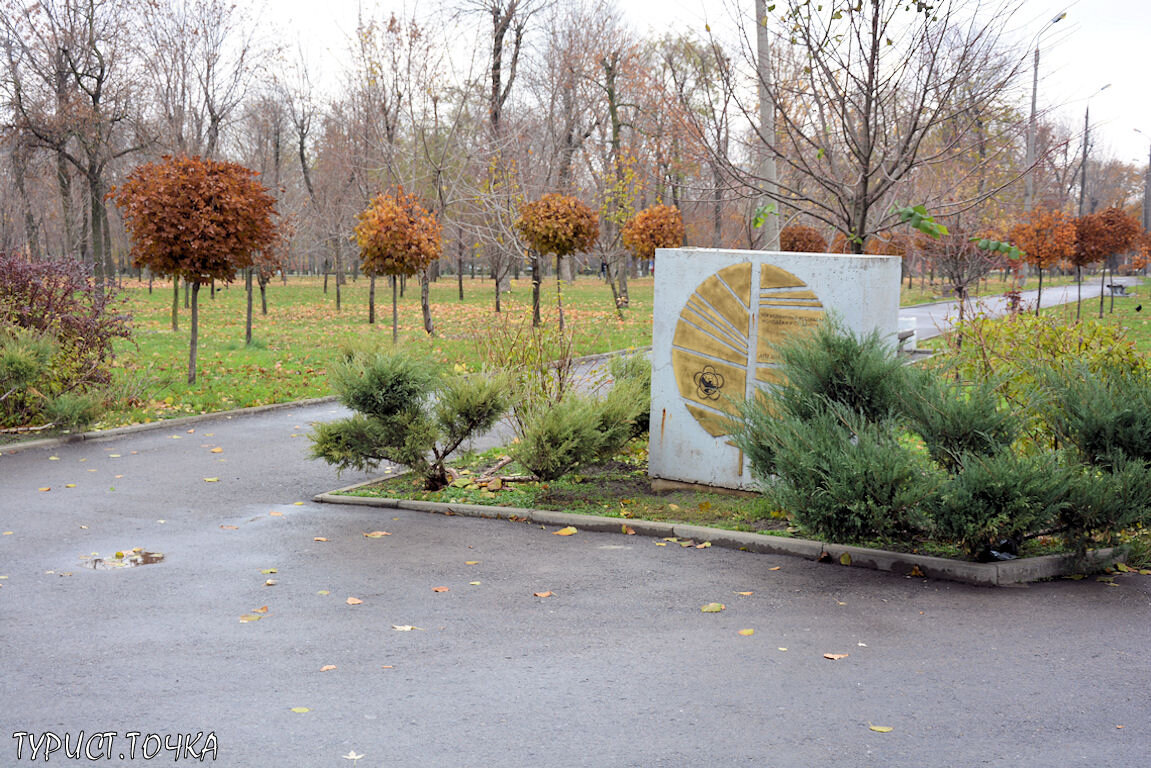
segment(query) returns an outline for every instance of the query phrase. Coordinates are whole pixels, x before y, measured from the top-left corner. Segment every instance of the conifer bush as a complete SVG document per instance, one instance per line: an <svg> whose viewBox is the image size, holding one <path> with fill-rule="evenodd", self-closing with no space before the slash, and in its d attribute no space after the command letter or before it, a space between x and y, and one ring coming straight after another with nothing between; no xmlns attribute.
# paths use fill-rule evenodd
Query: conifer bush
<svg viewBox="0 0 1151 768"><path fill-rule="evenodd" d="M507 409L507 385L503 376L441 376L429 362L398 352L386 353L354 353L333 369L333 386L341 403L357 412L350 418L318 426L312 436L312 458L323 459L341 470L369 471L385 461L406 465L421 477L427 490L438 490L449 483L446 461L465 441L491 428Z"/></svg>

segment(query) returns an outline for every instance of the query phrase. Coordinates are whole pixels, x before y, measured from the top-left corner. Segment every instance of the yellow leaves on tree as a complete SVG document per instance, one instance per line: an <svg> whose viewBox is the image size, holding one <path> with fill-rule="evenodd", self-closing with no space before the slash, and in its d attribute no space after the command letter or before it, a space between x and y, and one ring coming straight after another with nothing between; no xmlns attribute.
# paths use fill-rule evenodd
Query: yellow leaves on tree
<svg viewBox="0 0 1151 768"><path fill-rule="evenodd" d="M828 242L814 227L798 224L791 224L780 230L780 250L790 252L827 253Z"/></svg>
<svg viewBox="0 0 1151 768"><path fill-rule="evenodd" d="M1025 252L1028 263L1041 270L1049 269L1063 262L1070 262L1074 253L1076 237L1076 224L1074 219L1060 211L1038 208L1031 211L1024 220L1010 230L1010 242Z"/></svg>
<svg viewBox="0 0 1151 768"><path fill-rule="evenodd" d="M557 306L559 310L559 323L562 331L564 323L561 289L559 285L560 265L563 257L576 252L589 250L599 235L599 220L592 209L574 196L551 193L533 202L523 204L519 210L519 216L513 224L521 239L532 251L533 295L533 328L541 324L539 307L540 273L539 254L555 253L557 259Z"/></svg>
<svg viewBox="0 0 1151 768"><path fill-rule="evenodd" d="M623 243L637 259L652 259L656 249L679 247L684 243L685 229L681 213L676 207L664 205L658 205L644 209L631 218L625 226L622 233Z"/></svg>
<svg viewBox="0 0 1151 768"><path fill-rule="evenodd" d="M599 222L591 208L574 196L552 193L543 196L539 200L522 205L519 210L519 217L515 222L515 228L525 244L542 254L555 254L561 257L590 249L599 233Z"/></svg>
<svg viewBox="0 0 1151 768"><path fill-rule="evenodd" d="M435 215L425 208L417 196L404 193L402 187L394 194L381 194L373 198L368 208L358 215L359 222L355 228L355 240L360 249L364 272L368 274L395 276L408 276L416 274L440 256L442 251L442 228Z"/></svg>

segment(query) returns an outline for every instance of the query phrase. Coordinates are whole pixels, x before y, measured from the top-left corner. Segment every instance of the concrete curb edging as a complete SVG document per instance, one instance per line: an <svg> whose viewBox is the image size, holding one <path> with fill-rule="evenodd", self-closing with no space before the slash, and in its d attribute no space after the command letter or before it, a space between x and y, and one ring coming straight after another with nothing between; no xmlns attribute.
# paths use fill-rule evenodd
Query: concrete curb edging
<svg viewBox="0 0 1151 768"><path fill-rule="evenodd" d="M175 428L216 419L229 419L236 416L249 415L290 408L315 405L338 401L334 395L316 398L263 405L154 421L141 424L135 424L104 430L97 430L0 446L0 453L9 455L28 450L53 447L76 442L105 440L157 429Z"/></svg>
<svg viewBox="0 0 1151 768"><path fill-rule="evenodd" d="M1072 575L1082 566L1072 555L1053 555L989 563L978 563L792 538L685 524L603 517L537 509L352 496L340 494L377 481L368 481L314 496L312 502L367 506L490 519L524 521L547 526L571 526L588 531L623 534L624 525L639 535L659 538L670 537L711 542L711 546L763 554L792 556L911 576L941 579L982 586L1004 586ZM1088 565L1098 567L1125 560L1126 552L1119 547L1088 552Z"/></svg>

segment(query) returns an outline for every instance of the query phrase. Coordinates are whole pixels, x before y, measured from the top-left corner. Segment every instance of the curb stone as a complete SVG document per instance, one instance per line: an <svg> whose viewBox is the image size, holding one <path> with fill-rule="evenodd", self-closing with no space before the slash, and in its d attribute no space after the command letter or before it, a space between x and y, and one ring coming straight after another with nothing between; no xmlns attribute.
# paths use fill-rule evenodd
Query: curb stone
<svg viewBox="0 0 1151 768"><path fill-rule="evenodd" d="M154 421L141 424L135 424L103 430L97 430L0 446L0 455L9 455L29 450L55 447L61 445L78 442L107 440L157 429L168 429L211 420L230 419L236 416L250 415L296 407L302 407L337 402L335 395L324 397L264 405Z"/></svg>
<svg viewBox="0 0 1151 768"><path fill-rule="evenodd" d="M989 563L979 563L793 538L684 524L617 518L535 509L340 495L345 492L375 483L383 477L313 496L313 502L377 507L491 519L525 521L548 526L571 526L588 531L622 534L625 525L639 535L657 538L671 537L711 542L711 546L763 554L793 556L811 560L827 560L840 565L844 555L849 556L850 566L888 572L899 575L932 578L983 586L1011 586L1079 573L1082 565L1071 555L1052 555ZM1125 561L1126 551L1122 547L1089 551L1087 566L1098 567Z"/></svg>

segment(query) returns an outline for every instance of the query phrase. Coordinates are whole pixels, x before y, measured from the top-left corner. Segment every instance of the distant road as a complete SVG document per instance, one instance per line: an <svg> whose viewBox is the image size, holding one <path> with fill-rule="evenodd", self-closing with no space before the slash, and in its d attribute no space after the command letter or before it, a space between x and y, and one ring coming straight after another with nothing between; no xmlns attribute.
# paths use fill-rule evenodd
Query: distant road
<svg viewBox="0 0 1151 768"><path fill-rule="evenodd" d="M958 301L949 301L900 308L900 318L916 318L917 339L920 341L937 336L951 327L953 319L958 316ZM1077 298L1076 285L1043 287L1042 306L1046 307L1075 302ZM986 311L998 315L1006 312L1006 300L1002 295L984 297L973 300ZM1099 299L1100 285L1097 280L1087 280L1082 285L1082 298L1085 302L1089 299ZM1033 307L1037 299L1038 290L1024 290L1022 294L1022 303ZM1117 284L1134 285L1138 282L1137 278L1125 277L1116 277L1112 282Z"/></svg>

